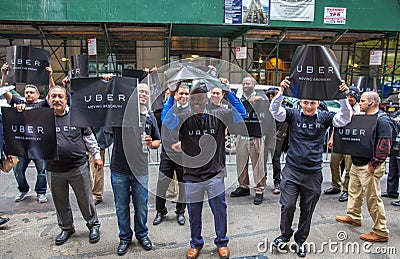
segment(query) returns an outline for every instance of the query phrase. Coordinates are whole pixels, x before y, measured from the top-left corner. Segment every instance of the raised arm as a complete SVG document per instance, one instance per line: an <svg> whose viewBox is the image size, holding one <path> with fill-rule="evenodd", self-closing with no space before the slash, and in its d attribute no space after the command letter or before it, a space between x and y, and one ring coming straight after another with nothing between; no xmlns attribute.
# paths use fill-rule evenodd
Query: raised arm
<svg viewBox="0 0 400 259"><path fill-rule="evenodd" d="M49 87L51 87L55 86L55 83L53 79L53 71L50 65L49 67L44 68L46 69L46 70L49 74Z"/></svg>
<svg viewBox="0 0 400 259"><path fill-rule="evenodd" d="M347 98L343 99L339 100L341 106L340 110L336 113L333 119L332 123L334 127L342 127L350 123L352 115L352 110ZM343 79L341 85L339 85L339 90L343 92L348 92L348 87L345 83Z"/></svg>
<svg viewBox="0 0 400 259"><path fill-rule="evenodd" d="M2 77L1 82L1 86L5 86L6 84L6 80L8 68L8 64L6 63L4 64L3 65L1 69ZM10 103L10 102L12 98L12 94L8 91L3 94L3 96L4 96L8 103Z"/></svg>
<svg viewBox="0 0 400 259"><path fill-rule="evenodd" d="M276 121L281 122L285 121L286 117L286 112L285 108L283 108L281 104L282 104L284 97L283 95L284 89L290 87L290 84L289 77L286 77L280 84L280 88L281 88L280 92L276 94L276 96L272 99L269 110Z"/></svg>

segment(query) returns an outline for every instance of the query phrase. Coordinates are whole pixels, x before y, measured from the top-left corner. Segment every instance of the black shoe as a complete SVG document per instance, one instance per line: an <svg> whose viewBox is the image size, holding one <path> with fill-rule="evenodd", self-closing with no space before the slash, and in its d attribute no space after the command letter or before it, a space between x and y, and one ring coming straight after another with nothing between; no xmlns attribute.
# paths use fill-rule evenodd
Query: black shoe
<svg viewBox="0 0 400 259"><path fill-rule="evenodd" d="M254 204L256 205L260 205L262 203L263 199L263 193L259 194L256 194L254 200Z"/></svg>
<svg viewBox="0 0 400 259"><path fill-rule="evenodd" d="M66 242L73 233L75 233L75 230L73 229L71 230L67 230L69 231L62 230L60 234L56 237L55 244L57 245L61 245Z"/></svg>
<svg viewBox="0 0 400 259"><path fill-rule="evenodd" d="M151 250L152 248L152 243L148 237L146 237L140 240L139 241L140 245L144 248L143 249L147 250Z"/></svg>
<svg viewBox="0 0 400 259"><path fill-rule="evenodd" d="M90 229L89 238L89 242L92 243L97 243L99 241L100 237L100 235L99 226L94 226Z"/></svg>
<svg viewBox="0 0 400 259"><path fill-rule="evenodd" d="M185 218L184 213L178 213L177 216L177 221L179 225L184 225L185 223Z"/></svg>
<svg viewBox="0 0 400 259"><path fill-rule="evenodd" d="M101 199L97 200L97 199L94 200L95 204L96 205L97 205L103 202L103 200Z"/></svg>
<svg viewBox="0 0 400 259"><path fill-rule="evenodd" d="M331 187L327 189L325 191L324 189L324 194L330 195L333 194L337 194L341 192L341 190L336 189L332 187Z"/></svg>
<svg viewBox="0 0 400 259"><path fill-rule="evenodd" d="M339 198L339 202L343 202L348 201L348 193L347 192L343 192L340 196Z"/></svg>
<svg viewBox="0 0 400 259"><path fill-rule="evenodd" d="M131 241L123 241L121 240L118 246L117 250L117 254L120 256L125 254L125 252L126 254L131 243Z"/></svg>
<svg viewBox="0 0 400 259"><path fill-rule="evenodd" d="M396 199L398 198L398 195L388 194L390 193L384 192L381 194L381 197L384 197Z"/></svg>
<svg viewBox="0 0 400 259"><path fill-rule="evenodd" d="M391 205L396 206L400 206L400 200L396 201L391 202Z"/></svg>
<svg viewBox="0 0 400 259"><path fill-rule="evenodd" d="M306 257L307 250L306 249L305 245L302 243L297 243L297 255L300 257Z"/></svg>
<svg viewBox="0 0 400 259"><path fill-rule="evenodd" d="M157 225L161 223L163 223L161 222L165 219L165 215L167 215L159 212L157 212L155 219L153 221L153 225Z"/></svg>
<svg viewBox="0 0 400 259"><path fill-rule="evenodd" d="M272 246L276 248L283 249L287 244L290 240L290 238L285 237L282 235L278 237L273 241Z"/></svg>
<svg viewBox="0 0 400 259"><path fill-rule="evenodd" d="M6 223L11 219L7 217L4 217L6 218L1 217L0 218L0 225L2 225Z"/></svg>
<svg viewBox="0 0 400 259"><path fill-rule="evenodd" d="M231 192L230 196L233 197L249 196L250 194L250 189L248 188L238 187L235 191Z"/></svg>

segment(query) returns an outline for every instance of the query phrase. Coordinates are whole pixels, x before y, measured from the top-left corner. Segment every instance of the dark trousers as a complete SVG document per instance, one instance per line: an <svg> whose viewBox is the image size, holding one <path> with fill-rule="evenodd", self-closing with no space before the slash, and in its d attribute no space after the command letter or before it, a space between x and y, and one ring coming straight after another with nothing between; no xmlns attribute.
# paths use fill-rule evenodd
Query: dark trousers
<svg viewBox="0 0 400 259"><path fill-rule="evenodd" d="M81 212L88 228L90 229L94 226L100 226L97 215L96 209L92 195L88 163L85 164L66 172L59 172L47 171L47 181L48 181L57 215L58 224L61 229L66 231L74 229L72 210L70 205L69 192L69 186L71 186L73 190Z"/></svg>
<svg viewBox="0 0 400 259"><path fill-rule="evenodd" d="M389 172L387 178L387 193L392 196L398 196L399 194L398 190L399 186L399 177L400 163L400 159L394 156L391 156L389 160Z"/></svg>
<svg viewBox="0 0 400 259"><path fill-rule="evenodd" d="M185 193L183 183L183 167L170 159L167 155L162 153L161 156L161 160L159 169L159 173L157 185L156 198L156 208L157 212L165 214L167 213L167 209L165 205L166 203L166 193L173 176L175 170L177 177L179 185L179 194L178 201L176 205L176 213L181 214L185 212L185 206L186 208L185 199Z"/></svg>
<svg viewBox="0 0 400 259"><path fill-rule="evenodd" d="M264 156L265 166L264 168L265 172L265 176L267 179L268 168L267 164L270 153L272 157L272 160L273 176L274 184L280 183L281 179L281 165L280 161L281 155L282 150L276 150L268 148L267 149L267 144L265 147Z"/></svg>
<svg viewBox="0 0 400 259"><path fill-rule="evenodd" d="M282 172L281 191L280 197L281 209L281 218L280 227L282 235L288 238L290 238L293 234L292 224L296 207L296 203L299 196L300 196L300 214L298 228L294 236L295 241L299 243L305 242L309 234L313 212L321 194L321 186L323 178L322 172L317 172L313 174L307 174L295 171L291 167L285 166Z"/></svg>
<svg viewBox="0 0 400 259"><path fill-rule="evenodd" d="M214 225L216 234L216 238L214 240L214 244L218 247L226 247L230 239L226 236L227 232L227 206L225 198L225 191L224 178L220 178L216 177L203 182L199 182L185 181L185 187L188 209L190 226L191 236L190 244L192 248L198 249L202 249L204 244L204 240L201 234L202 230L202 212L204 195L207 191L209 204L214 217Z"/></svg>

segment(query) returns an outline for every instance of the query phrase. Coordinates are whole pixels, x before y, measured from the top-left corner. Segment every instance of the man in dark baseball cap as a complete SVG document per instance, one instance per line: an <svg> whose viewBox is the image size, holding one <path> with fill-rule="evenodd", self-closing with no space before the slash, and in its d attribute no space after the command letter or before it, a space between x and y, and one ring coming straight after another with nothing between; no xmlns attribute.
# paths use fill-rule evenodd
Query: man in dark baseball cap
<svg viewBox="0 0 400 259"><path fill-rule="evenodd" d="M355 86L350 86L349 89L349 91L347 95L349 96L353 96L356 100L357 104L360 100L360 90Z"/></svg>

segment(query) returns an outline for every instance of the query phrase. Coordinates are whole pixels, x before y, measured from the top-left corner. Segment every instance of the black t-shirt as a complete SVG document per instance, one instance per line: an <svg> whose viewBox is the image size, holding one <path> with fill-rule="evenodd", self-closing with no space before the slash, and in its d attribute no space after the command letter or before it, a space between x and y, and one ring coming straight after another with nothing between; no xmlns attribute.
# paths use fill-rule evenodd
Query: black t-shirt
<svg viewBox="0 0 400 259"><path fill-rule="evenodd" d="M335 113L324 111L318 111L314 116L306 116L299 109L293 108L295 109L286 109L286 119L285 121L289 123L289 147L286 158L286 164L296 170L305 173L316 173L322 171L322 162L323 144L326 131L332 124Z"/></svg>
<svg viewBox="0 0 400 259"><path fill-rule="evenodd" d="M231 111L224 109L217 109L201 115L203 116L192 115L186 118L180 118L180 121L183 122L179 130L179 139L180 137L183 153L182 158L184 170L184 180L188 180L196 182L204 181L212 178L218 175L225 167L225 132L227 117L231 117L232 115ZM203 150L200 149L200 138L203 142ZM214 150L212 146L216 144L216 148ZM201 152L202 156L198 156Z"/></svg>
<svg viewBox="0 0 400 259"><path fill-rule="evenodd" d="M391 139L392 135L390 123L390 119L387 115L382 115L377 117L377 124L374 130L374 134L375 138L374 143L374 147L370 147L375 150L378 140L382 138L386 138ZM357 166L362 166L366 165L371 161L372 157L364 157L352 156L352 163ZM379 110L378 114L382 114L384 112L380 111Z"/></svg>
<svg viewBox="0 0 400 259"><path fill-rule="evenodd" d="M82 136L92 134L91 128L83 128L70 126L70 112L62 116L56 116L55 118L56 132L58 153L59 159L57 160L46 160L46 169L51 171L58 172L65 172L82 165L88 161L87 153L87 149L84 141Z"/></svg>
<svg viewBox="0 0 400 259"><path fill-rule="evenodd" d="M113 130L114 144L112 153L110 169L117 172L126 174L143 175L148 175L148 153L143 152L142 148L141 137L144 129L146 134L151 136L153 140L161 140L155 116L150 112L148 116L141 114L141 121L145 121L145 129L138 127L114 127Z"/></svg>
<svg viewBox="0 0 400 259"><path fill-rule="evenodd" d="M247 130L245 135L251 137L255 137L259 138L263 137L264 133L262 129L262 126L257 114L259 112L255 110L252 104L244 97L243 98L242 96L241 101L246 110L246 118L244 119ZM265 98L263 99L267 100L267 98L264 94L257 92L256 92L255 96L259 96ZM268 111L268 109L265 110Z"/></svg>

